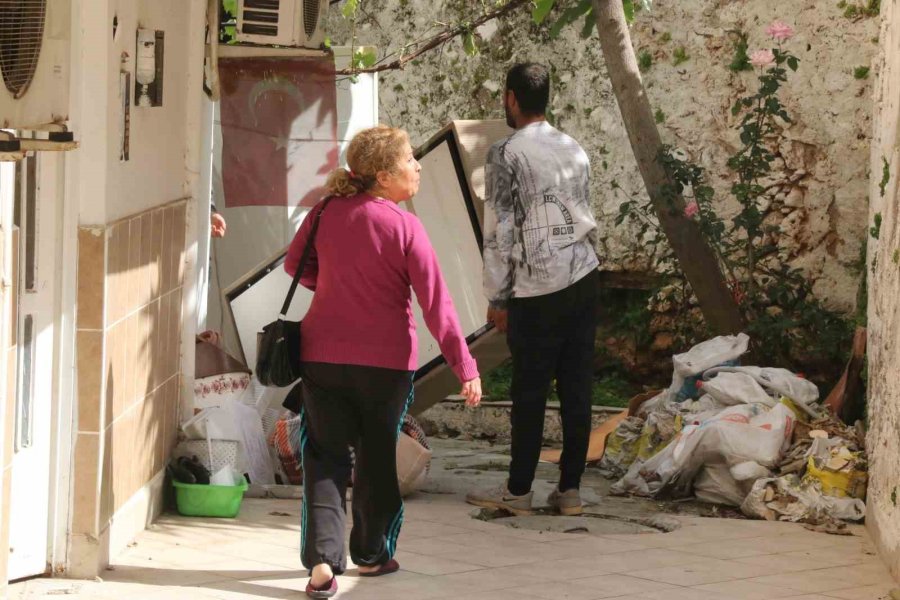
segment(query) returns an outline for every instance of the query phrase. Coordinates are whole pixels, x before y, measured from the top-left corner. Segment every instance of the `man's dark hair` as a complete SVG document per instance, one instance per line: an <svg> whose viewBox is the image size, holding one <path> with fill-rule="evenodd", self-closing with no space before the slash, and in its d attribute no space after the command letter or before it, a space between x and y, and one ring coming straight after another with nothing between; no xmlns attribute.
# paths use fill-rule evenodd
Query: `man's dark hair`
<svg viewBox="0 0 900 600"><path fill-rule="evenodd" d="M550 85L548 68L540 64L530 62L516 64L508 71L506 81L506 89L513 92L522 112L529 115L544 115L549 99Z"/></svg>

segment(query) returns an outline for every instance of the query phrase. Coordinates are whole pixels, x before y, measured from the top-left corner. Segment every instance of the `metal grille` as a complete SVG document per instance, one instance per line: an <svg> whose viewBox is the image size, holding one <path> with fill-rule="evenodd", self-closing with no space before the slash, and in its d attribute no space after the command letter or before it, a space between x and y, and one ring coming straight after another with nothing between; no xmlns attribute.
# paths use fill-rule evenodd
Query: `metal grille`
<svg viewBox="0 0 900 600"><path fill-rule="evenodd" d="M245 0L244 5L244 9L257 9L278 11L280 6L280 0Z"/></svg>
<svg viewBox="0 0 900 600"><path fill-rule="evenodd" d="M243 34L249 34L267 36L277 36L279 15L280 0L245 0L243 6L243 24L241 30Z"/></svg>
<svg viewBox="0 0 900 600"><path fill-rule="evenodd" d="M305 33L308 38L312 37L316 30L318 24L321 1L319 0L303 0L303 24Z"/></svg>
<svg viewBox="0 0 900 600"><path fill-rule="evenodd" d="M41 49L46 12L46 0L0 0L0 69L5 85L15 98L21 98L26 92L35 72Z"/></svg>

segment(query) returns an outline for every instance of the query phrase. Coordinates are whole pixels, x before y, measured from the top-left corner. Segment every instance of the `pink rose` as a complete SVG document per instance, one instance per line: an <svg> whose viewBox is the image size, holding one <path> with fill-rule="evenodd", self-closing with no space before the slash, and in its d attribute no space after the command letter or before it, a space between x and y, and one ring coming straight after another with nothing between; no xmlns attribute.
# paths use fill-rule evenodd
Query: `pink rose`
<svg viewBox="0 0 900 600"><path fill-rule="evenodd" d="M771 50L765 49L767 50L758 50L752 53L749 58L750 63L756 67L763 68L768 67L775 63L775 58L774 54Z"/></svg>
<svg viewBox="0 0 900 600"><path fill-rule="evenodd" d="M790 26L779 20L775 20L765 30L768 35L777 41L781 42L789 39L795 35L795 30Z"/></svg>
<svg viewBox="0 0 900 600"><path fill-rule="evenodd" d="M695 216L699 213L699 206L696 201L691 201L685 205L684 212L685 217L689 218L693 218Z"/></svg>

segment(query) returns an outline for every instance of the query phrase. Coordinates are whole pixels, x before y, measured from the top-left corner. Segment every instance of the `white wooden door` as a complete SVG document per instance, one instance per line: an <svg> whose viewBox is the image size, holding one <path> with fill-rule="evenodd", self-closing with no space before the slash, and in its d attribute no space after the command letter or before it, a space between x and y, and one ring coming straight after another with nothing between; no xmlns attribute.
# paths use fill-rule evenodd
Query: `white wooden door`
<svg viewBox="0 0 900 600"><path fill-rule="evenodd" d="M17 164L14 221L19 228L18 315L14 448L11 484L9 580L42 574L48 571L50 471L54 364L55 306L56 283L57 225L59 198L58 155L29 156Z"/></svg>

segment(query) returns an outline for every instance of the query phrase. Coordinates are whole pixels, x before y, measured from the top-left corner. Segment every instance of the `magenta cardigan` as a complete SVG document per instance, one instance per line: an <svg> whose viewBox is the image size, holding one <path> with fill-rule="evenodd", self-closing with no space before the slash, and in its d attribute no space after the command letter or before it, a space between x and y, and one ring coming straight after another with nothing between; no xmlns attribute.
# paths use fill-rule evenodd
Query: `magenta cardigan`
<svg viewBox="0 0 900 600"><path fill-rule="evenodd" d="M334 197L322 214L312 253L300 283L315 292L311 307L303 319L301 357L303 361L371 366L401 370L416 370L418 346L411 300L411 287L415 292L429 330L438 342L443 355L461 383L479 376L477 366L469 351L450 295L440 270L435 253L421 222L416 216L399 208L395 203L365 194L350 197ZM320 202L304 221L291 244L285 262L285 269L292 277L296 272L314 219L323 206Z"/></svg>

